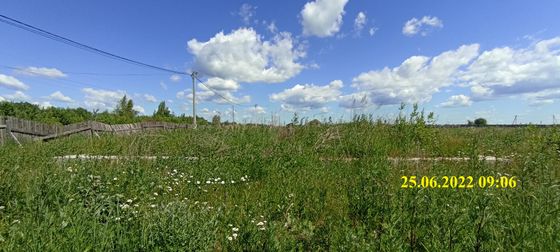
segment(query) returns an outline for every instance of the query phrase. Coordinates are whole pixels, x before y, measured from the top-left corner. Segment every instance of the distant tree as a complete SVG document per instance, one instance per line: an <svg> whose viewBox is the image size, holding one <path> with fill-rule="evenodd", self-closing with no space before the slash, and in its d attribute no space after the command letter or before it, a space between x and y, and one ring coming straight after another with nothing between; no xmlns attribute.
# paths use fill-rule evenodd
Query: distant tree
<svg viewBox="0 0 560 252"><path fill-rule="evenodd" d="M158 106L157 110L155 111L153 116L156 117L169 117L171 116L171 112L169 108L166 106L165 101L162 101Z"/></svg>
<svg viewBox="0 0 560 252"><path fill-rule="evenodd" d="M321 124L321 123L318 119L314 119L306 123L306 125L313 126L317 126Z"/></svg>
<svg viewBox="0 0 560 252"><path fill-rule="evenodd" d="M477 118L476 120L475 118L474 125L477 126L483 126L487 125L487 120L483 118Z"/></svg>
<svg viewBox="0 0 560 252"><path fill-rule="evenodd" d="M134 104L132 100L133 99L128 99L126 95L124 95L117 105L114 112L120 119L117 121L121 121L125 123L128 122L132 122L134 118L138 113L138 112L134 110Z"/></svg>
<svg viewBox="0 0 560 252"><path fill-rule="evenodd" d="M216 126L220 126L221 122L221 119L220 115L214 115L212 118L212 125Z"/></svg>

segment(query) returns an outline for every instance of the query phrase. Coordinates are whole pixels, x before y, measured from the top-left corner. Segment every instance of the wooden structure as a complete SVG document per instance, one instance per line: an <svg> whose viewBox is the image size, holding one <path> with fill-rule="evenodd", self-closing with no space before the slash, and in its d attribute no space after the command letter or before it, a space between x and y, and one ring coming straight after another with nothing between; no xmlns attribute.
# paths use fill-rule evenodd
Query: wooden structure
<svg viewBox="0 0 560 252"><path fill-rule="evenodd" d="M35 140L42 141L46 141L71 135L80 134L95 136L99 136L100 133L121 134L129 134L152 130L164 130L185 129L190 127L189 125L164 122L143 122L139 123L111 125L93 121L90 121L67 125L57 125L49 124L12 117L0 117L0 146L8 141L13 141L21 145L21 142Z"/></svg>

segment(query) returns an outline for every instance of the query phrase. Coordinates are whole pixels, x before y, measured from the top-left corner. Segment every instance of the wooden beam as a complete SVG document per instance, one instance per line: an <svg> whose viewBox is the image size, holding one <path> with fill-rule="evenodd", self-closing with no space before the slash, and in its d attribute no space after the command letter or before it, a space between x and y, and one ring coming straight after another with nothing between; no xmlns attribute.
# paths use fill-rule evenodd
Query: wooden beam
<svg viewBox="0 0 560 252"><path fill-rule="evenodd" d="M0 125L0 129L6 129L7 127L7 125Z"/></svg>
<svg viewBox="0 0 560 252"><path fill-rule="evenodd" d="M37 140L42 141L46 141L74 134L79 133L85 131L91 130L91 127L82 127L84 128L80 128L73 130L68 131L58 134L54 134L42 137L37 138Z"/></svg>

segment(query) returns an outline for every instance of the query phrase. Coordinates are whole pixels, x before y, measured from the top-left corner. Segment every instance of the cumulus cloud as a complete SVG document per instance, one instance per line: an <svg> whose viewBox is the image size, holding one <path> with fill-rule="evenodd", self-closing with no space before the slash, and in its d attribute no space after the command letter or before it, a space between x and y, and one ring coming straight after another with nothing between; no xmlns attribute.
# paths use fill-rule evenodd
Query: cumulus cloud
<svg viewBox="0 0 560 252"><path fill-rule="evenodd" d="M238 14L242 19L242 21L246 24L250 24L250 22L252 18L256 13L256 7L246 3L245 3L243 4L242 4L239 10Z"/></svg>
<svg viewBox="0 0 560 252"><path fill-rule="evenodd" d="M66 96L60 91L57 91L46 97L51 100L67 103L70 103L75 102L70 97Z"/></svg>
<svg viewBox="0 0 560 252"><path fill-rule="evenodd" d="M469 96L466 96L462 94L458 95L455 95L451 96L448 100L440 104L441 107L449 108L452 107L467 107L472 105L472 102Z"/></svg>
<svg viewBox="0 0 560 252"><path fill-rule="evenodd" d="M420 35L425 36L429 33L431 29L438 28L443 28L443 23L438 17L425 16L420 19L414 18L411 19L406 22L402 29L403 34L408 36L412 36L420 33Z"/></svg>
<svg viewBox="0 0 560 252"><path fill-rule="evenodd" d="M356 17L354 21L354 31L359 34L363 29L367 21L367 17L364 12L359 12Z"/></svg>
<svg viewBox="0 0 560 252"><path fill-rule="evenodd" d="M169 79L173 82L178 82L182 79L180 75L176 74L172 74L174 75L171 75Z"/></svg>
<svg viewBox="0 0 560 252"><path fill-rule="evenodd" d="M160 86L163 90L167 90L168 89L167 85L163 82L160 82Z"/></svg>
<svg viewBox="0 0 560 252"><path fill-rule="evenodd" d="M488 51L484 51L466 70L461 73L461 80L466 84L462 84L470 87L474 100L491 99L507 96L513 96L520 95L538 105L537 100L549 100L558 98L557 91L560 86L560 46L560 37L556 37L551 39L539 41L526 48L516 49L508 47L496 48Z"/></svg>
<svg viewBox="0 0 560 252"><path fill-rule="evenodd" d="M301 14L301 21L303 28L303 35L311 35L319 37L325 37L332 36L339 31L343 21L342 20L344 13L344 8L348 1L349 0L315 0L315 1L306 3L300 14Z"/></svg>
<svg viewBox="0 0 560 252"><path fill-rule="evenodd" d="M240 28L228 34L221 32L206 42L200 42L195 39L188 41L188 49L195 57L194 64L195 68L207 75L224 79L229 79L241 82L261 82L272 83L283 82L296 75L303 69L302 65L296 61L305 56L305 52L300 48L295 46L290 33L284 32L275 35L272 40L266 41L251 28Z"/></svg>
<svg viewBox="0 0 560 252"><path fill-rule="evenodd" d="M204 84L208 87L215 90L224 91L237 91L240 87L240 86L236 81L232 80L223 79L214 77L215 78L209 78Z"/></svg>
<svg viewBox="0 0 560 252"><path fill-rule="evenodd" d="M455 76L458 70L473 60L478 54L479 44L473 44L471 45L464 45L455 50L446 51L437 56L431 58L424 56L413 56L405 60L400 66L392 68L385 67L384 69L371 71L363 73L354 78L352 86L360 91L369 93L369 96L372 102L379 105L388 104L397 104L401 102L411 103L416 102L427 102L431 100L432 94L437 92L442 88L451 85L455 82Z"/></svg>
<svg viewBox="0 0 560 252"><path fill-rule="evenodd" d="M21 90L26 90L30 87L29 86L17 79L11 76L0 74L0 86L1 86L12 89Z"/></svg>
<svg viewBox="0 0 560 252"><path fill-rule="evenodd" d="M329 84L324 86L320 86L312 84L304 84L302 85L298 84L279 93L270 95L270 100L276 102L282 102L281 107L285 110L291 111L296 109L301 110L305 110L316 109L324 107L327 103L335 101L342 95L340 90L343 86L343 82L340 80L334 80Z"/></svg>
<svg viewBox="0 0 560 252"><path fill-rule="evenodd" d="M211 102L220 104L237 103L246 103L251 101L251 97L247 95L240 97L236 97L232 92L236 90L220 89L216 89L212 88L212 90L208 89L206 86L199 84L198 87L199 88L196 93L196 98L195 102L198 103L207 102ZM188 89L177 92L176 98L181 99L185 99L192 100L193 97L192 90ZM224 88L232 88L226 86Z"/></svg>
<svg viewBox="0 0 560 252"><path fill-rule="evenodd" d="M67 76L66 74L59 70L55 68L35 67L29 67L22 69L17 71L17 72L22 74L34 76L38 76L52 78L62 78Z"/></svg>
<svg viewBox="0 0 560 252"><path fill-rule="evenodd" d="M23 92L21 91L16 91L12 94L4 95L5 100L22 102L23 101L28 101L32 98Z"/></svg>
<svg viewBox="0 0 560 252"><path fill-rule="evenodd" d="M110 110L114 108L119 101L126 93L120 90L115 91L100 89L87 88L83 88L82 91L85 95L84 103L88 108L93 109Z"/></svg>
<svg viewBox="0 0 560 252"><path fill-rule="evenodd" d="M344 95L339 98L339 106L348 109L363 109L373 105L370 100L369 94L366 92L359 92L351 94L347 95Z"/></svg>
<svg viewBox="0 0 560 252"><path fill-rule="evenodd" d="M554 103L554 101L560 99L560 88L550 88L552 89L548 89L536 92L528 93L523 95L523 98L528 101L529 105L534 106L539 106L546 105Z"/></svg>
<svg viewBox="0 0 560 252"><path fill-rule="evenodd" d="M145 110L142 106L138 105L134 105L133 108L133 110L137 111L138 113L143 114L145 113Z"/></svg>
<svg viewBox="0 0 560 252"><path fill-rule="evenodd" d="M267 26L267 30L272 33L276 33L278 30L274 21L272 22Z"/></svg>
<svg viewBox="0 0 560 252"><path fill-rule="evenodd" d="M157 99L152 95L148 94L144 94L143 96L144 100L148 102L153 103L157 102Z"/></svg>
<svg viewBox="0 0 560 252"><path fill-rule="evenodd" d="M263 107L256 105L258 106L254 106L247 109L246 111L253 114L262 114L266 113L265 107L264 109Z"/></svg>
<svg viewBox="0 0 560 252"><path fill-rule="evenodd" d="M44 101L42 102L33 102L32 104L38 105L39 107L44 109L52 107L55 107L48 101Z"/></svg>
<svg viewBox="0 0 560 252"><path fill-rule="evenodd" d="M0 102L6 101L6 99L1 96L0 97Z"/></svg>
<svg viewBox="0 0 560 252"><path fill-rule="evenodd" d="M379 29L375 27L371 27L368 32L370 36L373 36L376 32L376 31Z"/></svg>

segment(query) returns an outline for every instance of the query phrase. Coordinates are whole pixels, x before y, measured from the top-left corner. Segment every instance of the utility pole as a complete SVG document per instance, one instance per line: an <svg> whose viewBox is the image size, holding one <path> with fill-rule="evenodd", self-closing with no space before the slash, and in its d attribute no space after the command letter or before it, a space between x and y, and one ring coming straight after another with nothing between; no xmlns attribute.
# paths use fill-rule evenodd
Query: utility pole
<svg viewBox="0 0 560 252"><path fill-rule="evenodd" d="M255 125L258 124L258 119L257 114L258 116L257 110L257 106L259 105L255 104L254 107L254 113Z"/></svg>
<svg viewBox="0 0 560 252"><path fill-rule="evenodd" d="M193 129L195 129L197 128L196 115L196 107L195 103L196 91L195 87L196 81L196 77L198 73L193 71L191 75L192 79L192 90L193 98L192 96L193 112L193 121L192 125Z"/></svg>
<svg viewBox="0 0 560 252"><path fill-rule="evenodd" d="M235 123L235 108L233 104L232 105L232 119L234 125Z"/></svg>

